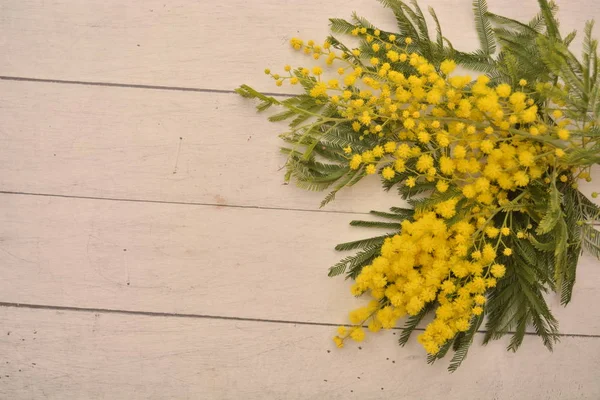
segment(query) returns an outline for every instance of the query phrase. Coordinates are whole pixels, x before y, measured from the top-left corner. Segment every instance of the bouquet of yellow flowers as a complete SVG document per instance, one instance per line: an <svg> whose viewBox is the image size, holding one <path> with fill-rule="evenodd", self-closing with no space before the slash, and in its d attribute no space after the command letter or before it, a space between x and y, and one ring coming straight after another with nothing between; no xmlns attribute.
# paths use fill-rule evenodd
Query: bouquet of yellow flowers
<svg viewBox="0 0 600 400"><path fill-rule="evenodd" d="M330 277L345 273L355 281L350 290L354 296L369 295L373 301L349 314L350 326L340 326L334 340L340 348L349 339L363 341L366 327L373 332L394 327L401 318L407 317L400 340L403 345L427 314L435 316L418 337L432 362L455 350L449 370L456 370L464 359L475 334L486 317L484 343L511 333L509 350L516 351L521 344L528 326L532 326L550 350L557 339L558 324L542 295L550 291L558 292L563 305L570 302L578 260L583 248L600 257L600 238L591 224L600 214L600 209L578 190L578 179L591 180L589 168L600 160L600 83L596 40L592 38L593 21L585 24L584 53L580 59L567 48L576 34L561 36L555 16L556 4L539 0L541 12L527 24L488 12L485 0L475 0L473 6L481 48L473 53L456 50L443 35L434 10L429 8L438 35L432 39L423 13L414 0L410 6L399 0L380 0L397 18L399 33L384 32L356 14L351 21L331 19L332 31L351 36L356 46L348 47L332 35L321 44L293 38L290 45L317 60L325 60L325 67L285 67L282 75L264 71L279 84L301 85L305 93L279 101L244 85L237 90L242 96L260 100L258 111L277 105L284 110L268 118L272 121L291 120L288 132L280 136L288 145L281 150L287 155L286 178L309 190L332 189L321 205L333 200L337 192L369 175L379 175L386 191L394 188L412 208L393 208L388 212L371 211L387 221L352 221L351 225L391 229L389 234L337 245L337 251L360 250L330 268ZM479 73L478 78L456 72L457 67Z"/></svg>

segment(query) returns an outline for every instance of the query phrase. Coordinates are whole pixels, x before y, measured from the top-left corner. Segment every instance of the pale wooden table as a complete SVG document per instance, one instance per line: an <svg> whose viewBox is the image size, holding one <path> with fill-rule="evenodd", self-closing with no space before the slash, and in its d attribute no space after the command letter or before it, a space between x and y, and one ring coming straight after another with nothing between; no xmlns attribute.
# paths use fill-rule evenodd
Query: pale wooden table
<svg viewBox="0 0 600 400"><path fill-rule="evenodd" d="M5 0L0 3L0 296L0 399L599 399L600 391L600 262L583 258L572 306L562 310L552 298L563 336L553 355L547 352L536 337L529 336L518 354L505 353L506 339L485 347L474 346L464 366L452 376L446 372L446 360L428 367L423 350L413 340L405 349L396 346L397 331L369 338L364 344L337 351L330 340L335 324L346 322L346 312L360 302L349 295L347 281L326 278L326 268L341 256L330 249L339 241L362 237L366 232L346 226L348 221L370 210L399 204L395 196L374 191L378 182L366 182L343 194L326 211L316 211L321 196L283 185L277 135L285 126L270 124L231 90L243 82L267 91L280 91L261 72L308 61L290 50L287 40L294 35L322 40L327 33L327 17L348 17L354 9L390 30L394 17L373 1L271 0L136 0ZM429 0L420 4L435 6L447 36L465 50L476 47L470 0ZM580 28L587 17L600 18L600 2L593 0L562 1L562 30ZM523 18L533 16L537 6L534 0L489 0L491 10Z"/></svg>

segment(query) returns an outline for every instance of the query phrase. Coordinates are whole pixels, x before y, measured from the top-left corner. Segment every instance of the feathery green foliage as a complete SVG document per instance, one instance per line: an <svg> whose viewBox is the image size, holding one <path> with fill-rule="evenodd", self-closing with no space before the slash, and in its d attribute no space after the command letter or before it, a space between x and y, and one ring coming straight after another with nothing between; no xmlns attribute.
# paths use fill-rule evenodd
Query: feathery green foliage
<svg viewBox="0 0 600 400"><path fill-rule="evenodd" d="M402 332L398 340L400 346L403 346L407 343L415 329L417 329L419 324L428 313L432 311L433 307L431 303L427 304L420 313L414 316L409 316L407 319L405 324L402 328Z"/></svg>
<svg viewBox="0 0 600 400"><path fill-rule="evenodd" d="M473 0L473 9L475 17L475 24L480 43L481 49L485 55L491 55L495 53L496 47L494 35L487 13L487 4L486 0Z"/></svg>
<svg viewBox="0 0 600 400"><path fill-rule="evenodd" d="M478 316L474 316L469 329L464 335L459 334L459 335L454 341L453 345L455 352L451 360L448 370L451 372L455 372L460 366L465 359L467 355L469 349L473 341L475 334L479 328L483 320L483 315Z"/></svg>

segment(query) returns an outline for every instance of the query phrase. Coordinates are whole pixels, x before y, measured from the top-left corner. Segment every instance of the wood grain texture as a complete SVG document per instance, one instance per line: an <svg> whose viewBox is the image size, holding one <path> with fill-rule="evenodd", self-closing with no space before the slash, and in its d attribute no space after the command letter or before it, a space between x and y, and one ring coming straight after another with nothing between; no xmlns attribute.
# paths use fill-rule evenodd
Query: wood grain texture
<svg viewBox="0 0 600 400"><path fill-rule="evenodd" d="M0 90L3 94L0 115L3 124L0 130L0 170L0 189L10 191L85 196L283 208L318 209L320 202L328 192L308 192L284 183L285 156L277 150L284 143L276 136L287 128L285 124L267 122L265 114L256 114L253 102L231 94L172 92L133 89L64 85L45 83L0 81ZM371 177L351 188L340 192L336 201L327 206L325 210L368 212L372 209L386 210L391 206L406 205L394 192L384 192L377 177Z"/></svg>
<svg viewBox="0 0 600 400"><path fill-rule="evenodd" d="M219 2L179 0L147 0L143 1L97 0L78 2L63 0L4 0L0 6L0 49L3 55L0 61L0 75L7 75L40 78L228 89L232 89L243 82L273 91L289 91L289 88L277 88L261 73L265 67L278 68L287 63L297 65L309 61L300 55L292 55L288 42L293 35L322 41L328 34L328 17L348 18L354 10L384 29L396 30L393 14L373 0L292 1L270 0L249 2L245 0L230 0ZM422 0L418 2L425 11L430 4L435 8L446 36L460 49L473 50L478 46L471 9L471 0ZM561 28L565 33L575 29L581 30L586 19L600 15L600 2L593 0L559 1ZM539 10L535 0L489 0L489 10L528 21Z"/></svg>
<svg viewBox="0 0 600 400"><path fill-rule="evenodd" d="M349 283L341 277L330 279L326 276L327 268L343 255L331 249L338 241L355 240L373 232L347 226L348 215L286 211L104 201L31 196L1 195L0 200L0 272L2 279L2 301L19 303L177 313L329 323L347 323L347 312L361 304L364 299L354 299L349 292ZM580 263L573 301L566 309L559 306L557 297L551 297L550 302L560 322L562 334L600 334L600 311L588 305L600 303L598 260L585 256Z"/></svg>
<svg viewBox="0 0 600 400"><path fill-rule="evenodd" d="M341 350L332 348L327 327L217 320L150 317L96 313L80 313L2 308L0 312L0 350L3 356L0 397L8 399L220 399L284 399L288 400L387 399L397 398L405 400L428 399L462 400L467 399L521 399L536 400L559 399L599 399L600 393L597 372L600 368L600 338L564 338L553 354L547 352L535 337L528 336L517 354L505 352L505 343L499 342L483 347L478 345L482 335L476 335L476 342L462 368L452 375L447 372L445 359L432 366L426 365L424 351L414 342L403 348L396 346L397 335L388 332L369 339L358 348L353 344Z"/></svg>
<svg viewBox="0 0 600 400"><path fill-rule="evenodd" d="M413 341L402 350L391 331L339 352L331 347L332 327L302 324L345 323L347 311L363 302L351 297L346 280L326 278L327 267L342 256L331 249L340 241L358 239L372 232L348 227L348 221L373 208L401 205L396 196L382 193L375 178L342 194L326 212L299 211L316 209L322 196L283 185L277 135L283 128L256 114L250 103L232 94L156 90L0 80L0 191L36 193L47 196L0 194L0 351L3 356L0 372L0 399L354 399L599 399L597 372L600 367L600 302L598 260L583 257L572 304L565 310L554 296L549 300L565 334L592 336L564 336L553 354L547 352L536 337L528 336L517 355L505 353L506 339L485 347L474 346L466 364L455 375L446 374L446 361L427 367L422 349ZM395 29L393 15L371 0L276 0L250 1L133 0L3 0L0 5L0 76L229 90L244 82L269 91L290 92L290 88L276 88L261 70L310 62L289 49L289 37L322 39L328 34L327 17L348 17L354 9L385 29ZM421 0L421 6L435 6L446 36L463 50L478 46L471 15L471 1ZM581 29L584 19L600 16L600 3L593 0L560 1L562 31ZM488 0L490 10L525 19L536 13L536 1ZM163 317L117 312L80 312L6 307L7 303L196 315L192 317ZM594 183L584 186L587 194L599 187ZM99 200L113 198L154 202ZM84 196L88 200L55 196Z"/></svg>

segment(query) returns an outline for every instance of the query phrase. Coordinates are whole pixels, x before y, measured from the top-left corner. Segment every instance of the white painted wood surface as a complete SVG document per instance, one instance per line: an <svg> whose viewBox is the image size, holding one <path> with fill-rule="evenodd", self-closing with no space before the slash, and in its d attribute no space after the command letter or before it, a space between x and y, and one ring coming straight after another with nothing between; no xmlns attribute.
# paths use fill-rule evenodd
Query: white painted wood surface
<svg viewBox="0 0 600 400"><path fill-rule="evenodd" d="M376 179L356 186L323 211L314 213L322 196L283 185L277 135L284 127L255 114L251 103L232 94L87 85L91 82L131 85L151 85L229 91L244 82L272 92L288 92L290 88L276 88L262 73L263 68L308 63L308 59L291 51L286 40L295 35L322 40L327 34L327 17L349 17L353 9L384 28L393 29L393 16L372 0L296 1L89 0L7 0L0 2L0 238L0 354L4 355L0 379L0 399L239 399L389 399L600 399L600 310L600 263L588 256L581 261L574 300L566 310L551 299L564 336L553 354L546 352L536 337L529 337L518 354L505 353L506 340L487 347L474 346L464 366L452 376L445 372L447 360L428 367L417 343L399 349L391 332L338 352L330 346L331 324L344 323L347 310L360 303L348 294L348 281L326 278L326 268L340 257L331 249L336 242L363 237L369 233L346 224L366 211L400 204L393 194L378 192ZM462 49L476 48L470 1L422 0L421 6L434 5L447 36ZM585 19L600 18L600 2L592 0L559 1L562 31L581 28ZM536 1L488 1L491 10L527 19L536 12ZM81 83L14 81L18 78ZM584 189L588 193L599 188L595 182ZM167 317L155 313L184 315Z"/></svg>
<svg viewBox="0 0 600 400"><path fill-rule="evenodd" d="M598 380L600 342L595 338L565 337L554 353L547 353L537 338L528 336L518 354L506 353L504 343L496 342L486 346L474 346L464 367L453 374L447 373L444 362L429 366L423 362L424 351L414 342L399 350L396 342L398 335L386 332L363 343L360 351L356 345L338 351L329 339L330 327L225 320L158 317L3 308L0 312L2 354L8 362L2 365L3 372L0 382L0 398L55 399L243 399L253 400L276 399L296 400L395 399L411 400L432 399L456 400L471 399L519 399L536 400L559 399L598 399L600 395ZM474 338L479 343L482 334Z"/></svg>
<svg viewBox="0 0 600 400"><path fill-rule="evenodd" d="M266 0L262 1L230 0L221 1L163 0L126 1L116 0L90 0L83 2L72 0L4 0L0 5L0 20L2 24L2 40L0 44L4 61L0 69L0 75L55 79L225 89L233 89L243 82L273 91L289 91L289 88L278 88L262 74L264 67L281 68L287 63L298 64L308 63L309 59L291 52L288 41L293 36L323 40L328 34L328 19L332 17L349 18L353 10L385 29L394 30L395 21L392 13L374 0ZM475 50L478 42L473 23L471 0L419 0L424 11L430 5L434 7L446 36L460 49ZM593 0L559 0L561 28L565 33L577 28L581 32L584 20L600 15L600 2ZM489 10L527 20L538 12L536 0L489 0Z"/></svg>
<svg viewBox="0 0 600 400"><path fill-rule="evenodd" d="M0 90L4 98L0 111L0 119L6 123L0 131L0 139L5 152L0 162L0 168L7 173L0 175L1 190L10 191L225 205L252 206L291 209L317 209L326 192L306 192L284 185L285 156L277 150L283 144L277 135L287 128L285 124L268 123L265 114L257 114L253 103L230 93L197 93L54 84L48 83L0 81ZM383 192L378 177L372 177L337 195L337 201L329 204L324 210L367 212L372 209L386 210L391 206L402 206L406 204L394 193ZM40 171L53 171L40 179Z"/></svg>
<svg viewBox="0 0 600 400"><path fill-rule="evenodd" d="M140 203L31 196L6 195L0 198L0 273L5 283L1 293L4 302L175 313L327 323L347 323L347 312L363 303L350 295L348 282L341 277L332 280L326 276L327 268L344 255L331 249L337 242L360 239L370 232L348 226L347 221L356 215L294 211L245 209L222 207ZM600 276L597 259L587 256L580 263L573 301L566 309L560 306L555 295L549 301L561 323L561 333L600 335L600 310L588 308L588 304L600 304ZM37 290L25 290L23 282Z"/></svg>

